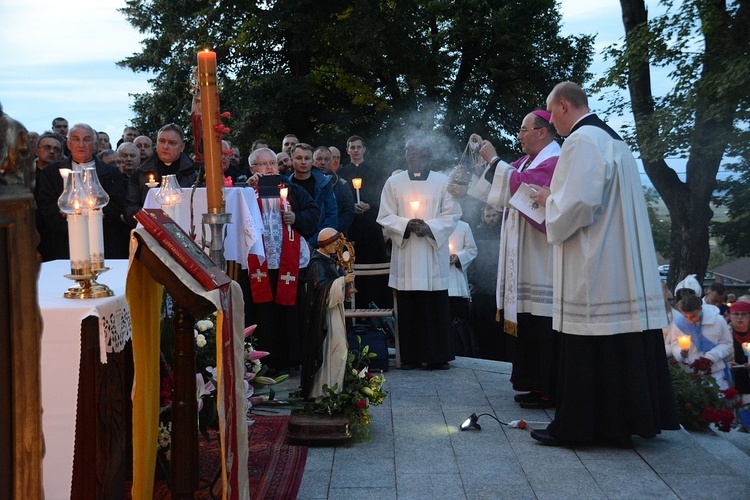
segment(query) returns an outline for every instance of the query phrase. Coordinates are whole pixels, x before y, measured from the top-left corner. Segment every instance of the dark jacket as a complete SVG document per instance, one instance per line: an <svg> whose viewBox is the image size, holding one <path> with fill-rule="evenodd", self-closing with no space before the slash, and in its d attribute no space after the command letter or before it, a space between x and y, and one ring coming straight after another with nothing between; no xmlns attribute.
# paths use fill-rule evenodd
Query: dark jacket
<svg viewBox="0 0 750 500"><path fill-rule="evenodd" d="M308 239L317 234L317 228L321 213L319 207L305 189L300 186L292 183L285 184L289 187L288 200L291 206L292 211L295 215L295 222L292 227L301 234L304 238Z"/></svg>
<svg viewBox="0 0 750 500"><path fill-rule="evenodd" d="M338 223L335 229L347 235L347 231L354 219L355 214L354 207L355 199L352 193L349 183L332 172L330 175L332 180L331 181L338 208Z"/></svg>
<svg viewBox="0 0 750 500"><path fill-rule="evenodd" d="M66 158L60 162L52 163L39 172L35 195L37 206L36 218L37 228L40 234L39 250L43 260L46 261L69 258L68 228L66 218L62 216L57 201L63 191L64 185L60 172L60 168L71 168L71 158ZM127 183L120 171L115 167L96 159L95 165L100 184L110 197L109 203L102 209L105 252L105 258L127 258L129 254L129 236L130 228L123 223L121 216L123 214Z"/></svg>
<svg viewBox="0 0 750 500"><path fill-rule="evenodd" d="M331 177L325 174L319 169L312 167L311 172L313 179L315 180L314 199L320 210L320 219L315 231L308 239L311 245L317 246L317 236L320 230L327 227L333 228L337 228L338 222L338 207L331 182ZM292 184L296 183L292 180L295 173L290 173L286 178Z"/></svg>
<svg viewBox="0 0 750 500"><path fill-rule="evenodd" d="M127 197L125 203L125 218L132 227L136 227L136 222L133 216L142 209L150 188L145 184L149 181L149 176L153 175L156 182L161 182L161 177L170 174L175 174L180 187L191 187L196 180L197 174L194 162L182 152L177 161L168 166L159 159L157 154L153 155L137 168L128 180Z"/></svg>

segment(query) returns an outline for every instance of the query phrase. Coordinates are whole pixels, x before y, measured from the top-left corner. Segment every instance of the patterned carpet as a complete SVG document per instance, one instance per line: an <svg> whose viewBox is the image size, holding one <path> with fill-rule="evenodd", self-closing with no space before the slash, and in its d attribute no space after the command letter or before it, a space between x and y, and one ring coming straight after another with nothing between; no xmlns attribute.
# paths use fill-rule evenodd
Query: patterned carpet
<svg viewBox="0 0 750 500"><path fill-rule="evenodd" d="M253 416L255 423L248 428L249 444L248 469L251 497L255 500L288 499L296 498L305 466L307 455L307 447L291 445L287 442L286 435L288 416ZM219 480L214 485L220 465L220 448L217 432L210 431L210 441L200 438L199 450L200 483L195 498L200 499L221 498L221 485ZM166 481L157 478L154 487L154 499L170 499L171 495Z"/></svg>

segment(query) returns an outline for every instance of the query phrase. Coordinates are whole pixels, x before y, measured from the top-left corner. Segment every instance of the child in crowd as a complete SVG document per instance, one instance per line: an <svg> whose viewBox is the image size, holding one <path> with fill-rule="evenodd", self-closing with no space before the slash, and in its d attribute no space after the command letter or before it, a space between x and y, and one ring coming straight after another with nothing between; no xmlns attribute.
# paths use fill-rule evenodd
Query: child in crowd
<svg viewBox="0 0 750 500"><path fill-rule="evenodd" d="M690 275L678 285L675 291L676 309L680 312L669 327L669 353L678 361L682 362L684 370L691 371L689 365L700 358L705 358L711 361L712 374L721 390L727 389L731 381L728 365L725 360L732 360L733 351L732 336L728 326L718 308L712 305L703 303L695 290L700 291L700 287L695 279L694 275ZM687 335L691 341L688 349L680 345L679 338Z"/></svg>

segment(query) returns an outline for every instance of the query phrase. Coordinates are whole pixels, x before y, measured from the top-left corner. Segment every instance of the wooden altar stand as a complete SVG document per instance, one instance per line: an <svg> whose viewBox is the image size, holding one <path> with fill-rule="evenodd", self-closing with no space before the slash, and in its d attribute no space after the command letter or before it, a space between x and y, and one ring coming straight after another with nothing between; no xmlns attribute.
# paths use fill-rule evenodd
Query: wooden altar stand
<svg viewBox="0 0 750 500"><path fill-rule="evenodd" d="M134 257L143 263L155 281L163 285L174 301L174 396L172 404L171 463L170 467L172 499L193 498L198 486L199 477L198 460L198 412L196 396L196 371L194 329L196 319L205 317L215 310L215 306L209 301L190 290L151 250L138 233L134 232L134 236L139 243Z"/></svg>

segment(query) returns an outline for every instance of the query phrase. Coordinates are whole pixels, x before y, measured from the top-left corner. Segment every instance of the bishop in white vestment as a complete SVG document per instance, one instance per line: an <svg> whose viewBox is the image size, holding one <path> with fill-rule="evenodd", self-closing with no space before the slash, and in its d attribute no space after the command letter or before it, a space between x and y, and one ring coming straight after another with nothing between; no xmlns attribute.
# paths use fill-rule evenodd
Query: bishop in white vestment
<svg viewBox="0 0 750 500"><path fill-rule="evenodd" d="M542 110L535 110L525 116L517 137L526 155L510 164L500 161L491 143L474 134L471 139L481 142L480 154L489 164L480 178L474 180L468 193L503 212L498 268L497 295L498 320L502 311L504 332L517 338L512 358L513 369L511 379L514 390L523 392L513 397L524 408L537 409L552 408L555 403L557 377L558 335L552 328L552 247L547 242L545 224L537 222L511 205L510 200L522 184L549 186L560 154L560 147L555 140L555 132L549 121L549 114Z"/></svg>

